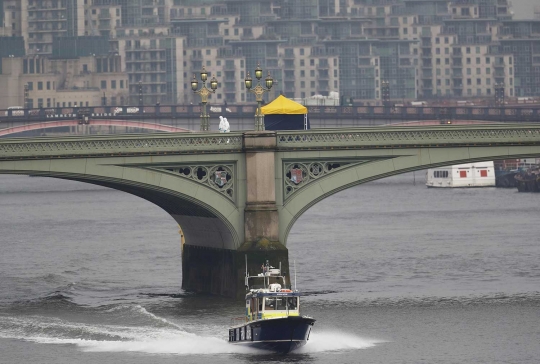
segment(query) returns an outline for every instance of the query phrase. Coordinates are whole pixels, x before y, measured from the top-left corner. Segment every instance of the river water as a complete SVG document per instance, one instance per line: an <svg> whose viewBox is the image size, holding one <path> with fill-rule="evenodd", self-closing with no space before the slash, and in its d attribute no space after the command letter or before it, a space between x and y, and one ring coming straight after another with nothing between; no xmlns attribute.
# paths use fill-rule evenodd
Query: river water
<svg viewBox="0 0 540 364"><path fill-rule="evenodd" d="M540 250L538 220L540 194L522 194L507 189L426 189L424 174L417 172L380 180L345 190L315 205L297 221L287 242L291 261L296 260L298 289L304 290L303 313L318 319L308 343L300 352L286 356L264 354L230 346L226 341L229 318L242 315L242 303L182 291L180 245L177 224L163 211L146 201L121 192L75 182L28 176L0 176L0 363L247 363L259 362L331 363L537 363L540 356Z"/></svg>

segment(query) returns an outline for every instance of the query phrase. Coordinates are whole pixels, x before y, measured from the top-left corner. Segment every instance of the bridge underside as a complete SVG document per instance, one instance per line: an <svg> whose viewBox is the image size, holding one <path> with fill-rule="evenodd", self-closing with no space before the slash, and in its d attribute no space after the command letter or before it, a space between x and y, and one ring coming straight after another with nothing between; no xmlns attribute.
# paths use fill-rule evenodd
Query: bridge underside
<svg viewBox="0 0 540 364"><path fill-rule="evenodd" d="M351 158L351 150L333 151L328 154L333 156L324 158L324 153L318 151L316 155L312 152L287 152L281 153L280 158L284 160L281 178L285 180L281 185L279 195L283 196L278 204L280 221L280 241L286 242L290 231L298 218L311 207L320 201L338 192L354 186L394 175L431 168L478 161L488 161L502 159L511 159L540 157L540 147L534 146L515 145L509 146L464 147L448 148L403 148L355 151L355 156ZM342 163L342 167L324 177L301 182L288 197L286 189L290 187L291 183L287 183L287 173L292 165L307 170L314 163L337 163Z"/></svg>
<svg viewBox="0 0 540 364"><path fill-rule="evenodd" d="M0 173L38 175L82 182L98 185L126 192L144 199L162 208L177 222L185 239L178 239L187 242L181 245L182 255L182 287L187 290L226 296L236 296L238 272L237 265L237 249L241 244L238 228L231 223L239 224L234 211L226 211L229 218L224 217L223 212L211 206L210 201L217 202L221 196L212 196L212 191L204 188L200 192L200 186L194 187L193 183L164 173L152 172L148 178L148 171L137 171L137 177L130 179L124 171L115 174L127 176L124 178L111 178L110 168L121 169L125 167L112 166L103 160L102 166L108 166L106 174L102 168L102 174L82 174L77 166L70 171L68 166L83 165L87 163L83 160L79 160L75 163L65 161L65 165L55 171L48 161L0 161ZM149 241L149 245L159 247L158 242ZM206 195L206 202L201 201L201 193ZM135 168L128 168L133 175ZM243 255L239 261L243 262Z"/></svg>

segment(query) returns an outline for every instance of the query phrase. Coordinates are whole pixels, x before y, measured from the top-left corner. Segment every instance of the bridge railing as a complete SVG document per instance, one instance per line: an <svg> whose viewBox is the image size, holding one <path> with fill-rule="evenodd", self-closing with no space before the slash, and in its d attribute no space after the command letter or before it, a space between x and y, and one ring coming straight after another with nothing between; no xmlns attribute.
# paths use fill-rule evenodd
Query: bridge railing
<svg viewBox="0 0 540 364"><path fill-rule="evenodd" d="M476 124L478 125L418 126L345 128L341 129L321 129L302 131L281 131L275 132L276 141L278 150L310 150L414 147L424 147L514 145L540 144L540 124ZM13 138L0 140L0 160L33 159L45 157L50 158L74 158L83 157L151 155L221 153L240 152L244 150L244 136L242 132L229 133L192 133L115 135L83 137L65 137Z"/></svg>
<svg viewBox="0 0 540 364"><path fill-rule="evenodd" d="M13 138L0 140L0 159L11 159L21 157L27 158L53 156L62 157L107 156L111 157L142 154L149 155L204 153L218 153L238 151L242 150L243 144L242 133L230 133L150 134L138 134L83 137L64 137L60 138L44 137L31 139Z"/></svg>
<svg viewBox="0 0 540 364"><path fill-rule="evenodd" d="M376 119L399 120L477 120L521 122L540 121L540 107L527 105L522 107L515 106L493 107L413 107L409 106L397 107L369 106L307 106L309 117L313 119ZM201 110L199 105L155 105L153 106L118 106L64 107L25 109L16 109L0 110L0 121L37 121L71 119L76 117L83 111L93 118L141 119L175 118L199 118ZM228 117L245 118L254 117L256 107L252 105L210 105L209 112L212 118L221 115Z"/></svg>
<svg viewBox="0 0 540 364"><path fill-rule="evenodd" d="M505 124L484 124L482 125L467 125L429 126L371 127L339 129L320 129L307 131L277 131L277 147L282 150L291 149L340 149L370 147L391 148L398 146L427 146L464 145L471 146L502 143L507 143L523 144L540 141L540 124L511 125Z"/></svg>

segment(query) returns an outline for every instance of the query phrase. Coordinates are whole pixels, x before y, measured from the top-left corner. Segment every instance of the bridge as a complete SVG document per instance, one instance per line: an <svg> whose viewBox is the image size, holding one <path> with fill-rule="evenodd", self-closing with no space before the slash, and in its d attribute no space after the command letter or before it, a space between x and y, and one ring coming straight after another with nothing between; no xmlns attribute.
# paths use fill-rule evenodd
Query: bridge
<svg viewBox="0 0 540 364"><path fill-rule="evenodd" d="M91 183L121 190L146 199L167 211L180 226L185 236L182 252L183 287L188 290L237 297L243 295L244 254L249 255L250 271L256 271L265 259L280 263L288 273L287 237L295 221L309 208L330 195L359 184L397 174L432 167L476 161L540 156L540 124L499 124L494 125L473 125L373 127L302 131L207 133L185 133L66 137L12 138L0 140L0 173L40 175Z"/></svg>
<svg viewBox="0 0 540 364"><path fill-rule="evenodd" d="M497 107L490 106L482 107L473 106L451 107L426 107L398 106L394 107L372 106L308 106L308 113L313 127L343 126L361 125L369 121L399 122L429 120L463 120L505 122L540 122L540 108L536 103ZM2 125L13 126L47 121L68 120L76 119L82 114L87 115L90 120L111 120L158 121L162 123L176 125L180 124L189 129L198 129L201 110L199 105L157 105L153 106L110 106L70 107L0 110L0 129ZM242 120L239 125L235 125L235 130L244 130L253 123L256 106L250 105L210 105L209 112L211 119L217 119L219 115L225 116L232 121ZM329 119L333 125L326 125Z"/></svg>
<svg viewBox="0 0 540 364"><path fill-rule="evenodd" d="M42 130L54 128L86 128L89 126L103 126L114 127L131 128L148 130L160 132L191 132L191 130L179 127L154 123L125 120L111 120L103 119L89 120L82 122L78 119L74 119L70 120L62 120L56 121L38 122L0 129L0 137L36 130Z"/></svg>

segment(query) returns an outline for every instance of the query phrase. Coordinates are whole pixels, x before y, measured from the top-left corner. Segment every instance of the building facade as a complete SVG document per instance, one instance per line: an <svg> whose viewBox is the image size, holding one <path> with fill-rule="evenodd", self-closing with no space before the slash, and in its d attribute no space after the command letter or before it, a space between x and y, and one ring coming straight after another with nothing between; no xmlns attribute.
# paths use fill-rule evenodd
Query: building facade
<svg viewBox="0 0 540 364"><path fill-rule="evenodd" d="M99 57L119 57L120 63L114 71L125 75L126 96L113 96L114 92L96 87L111 94L110 101L139 104L141 97L144 104L167 103L199 103L199 99L191 90L189 82L203 67L220 81L218 90L211 97L211 103L252 103L255 97L243 87L243 79L259 65L274 78L274 89L264 97L268 101L281 93L288 97L302 99L317 95L339 94L342 99L379 104L382 98L381 83L388 82L389 98L397 103L419 99L436 101L469 98L489 100L494 98L496 85L503 85L505 97L540 97L540 20L513 20L508 0L156 0L0 0L1 37L23 37L25 54L0 54L7 57L37 56L48 58L51 65L64 57L69 64L67 52L55 53L55 44L67 45L66 39L100 38L109 40L107 52ZM96 56L94 51L77 51L76 57Z"/></svg>

